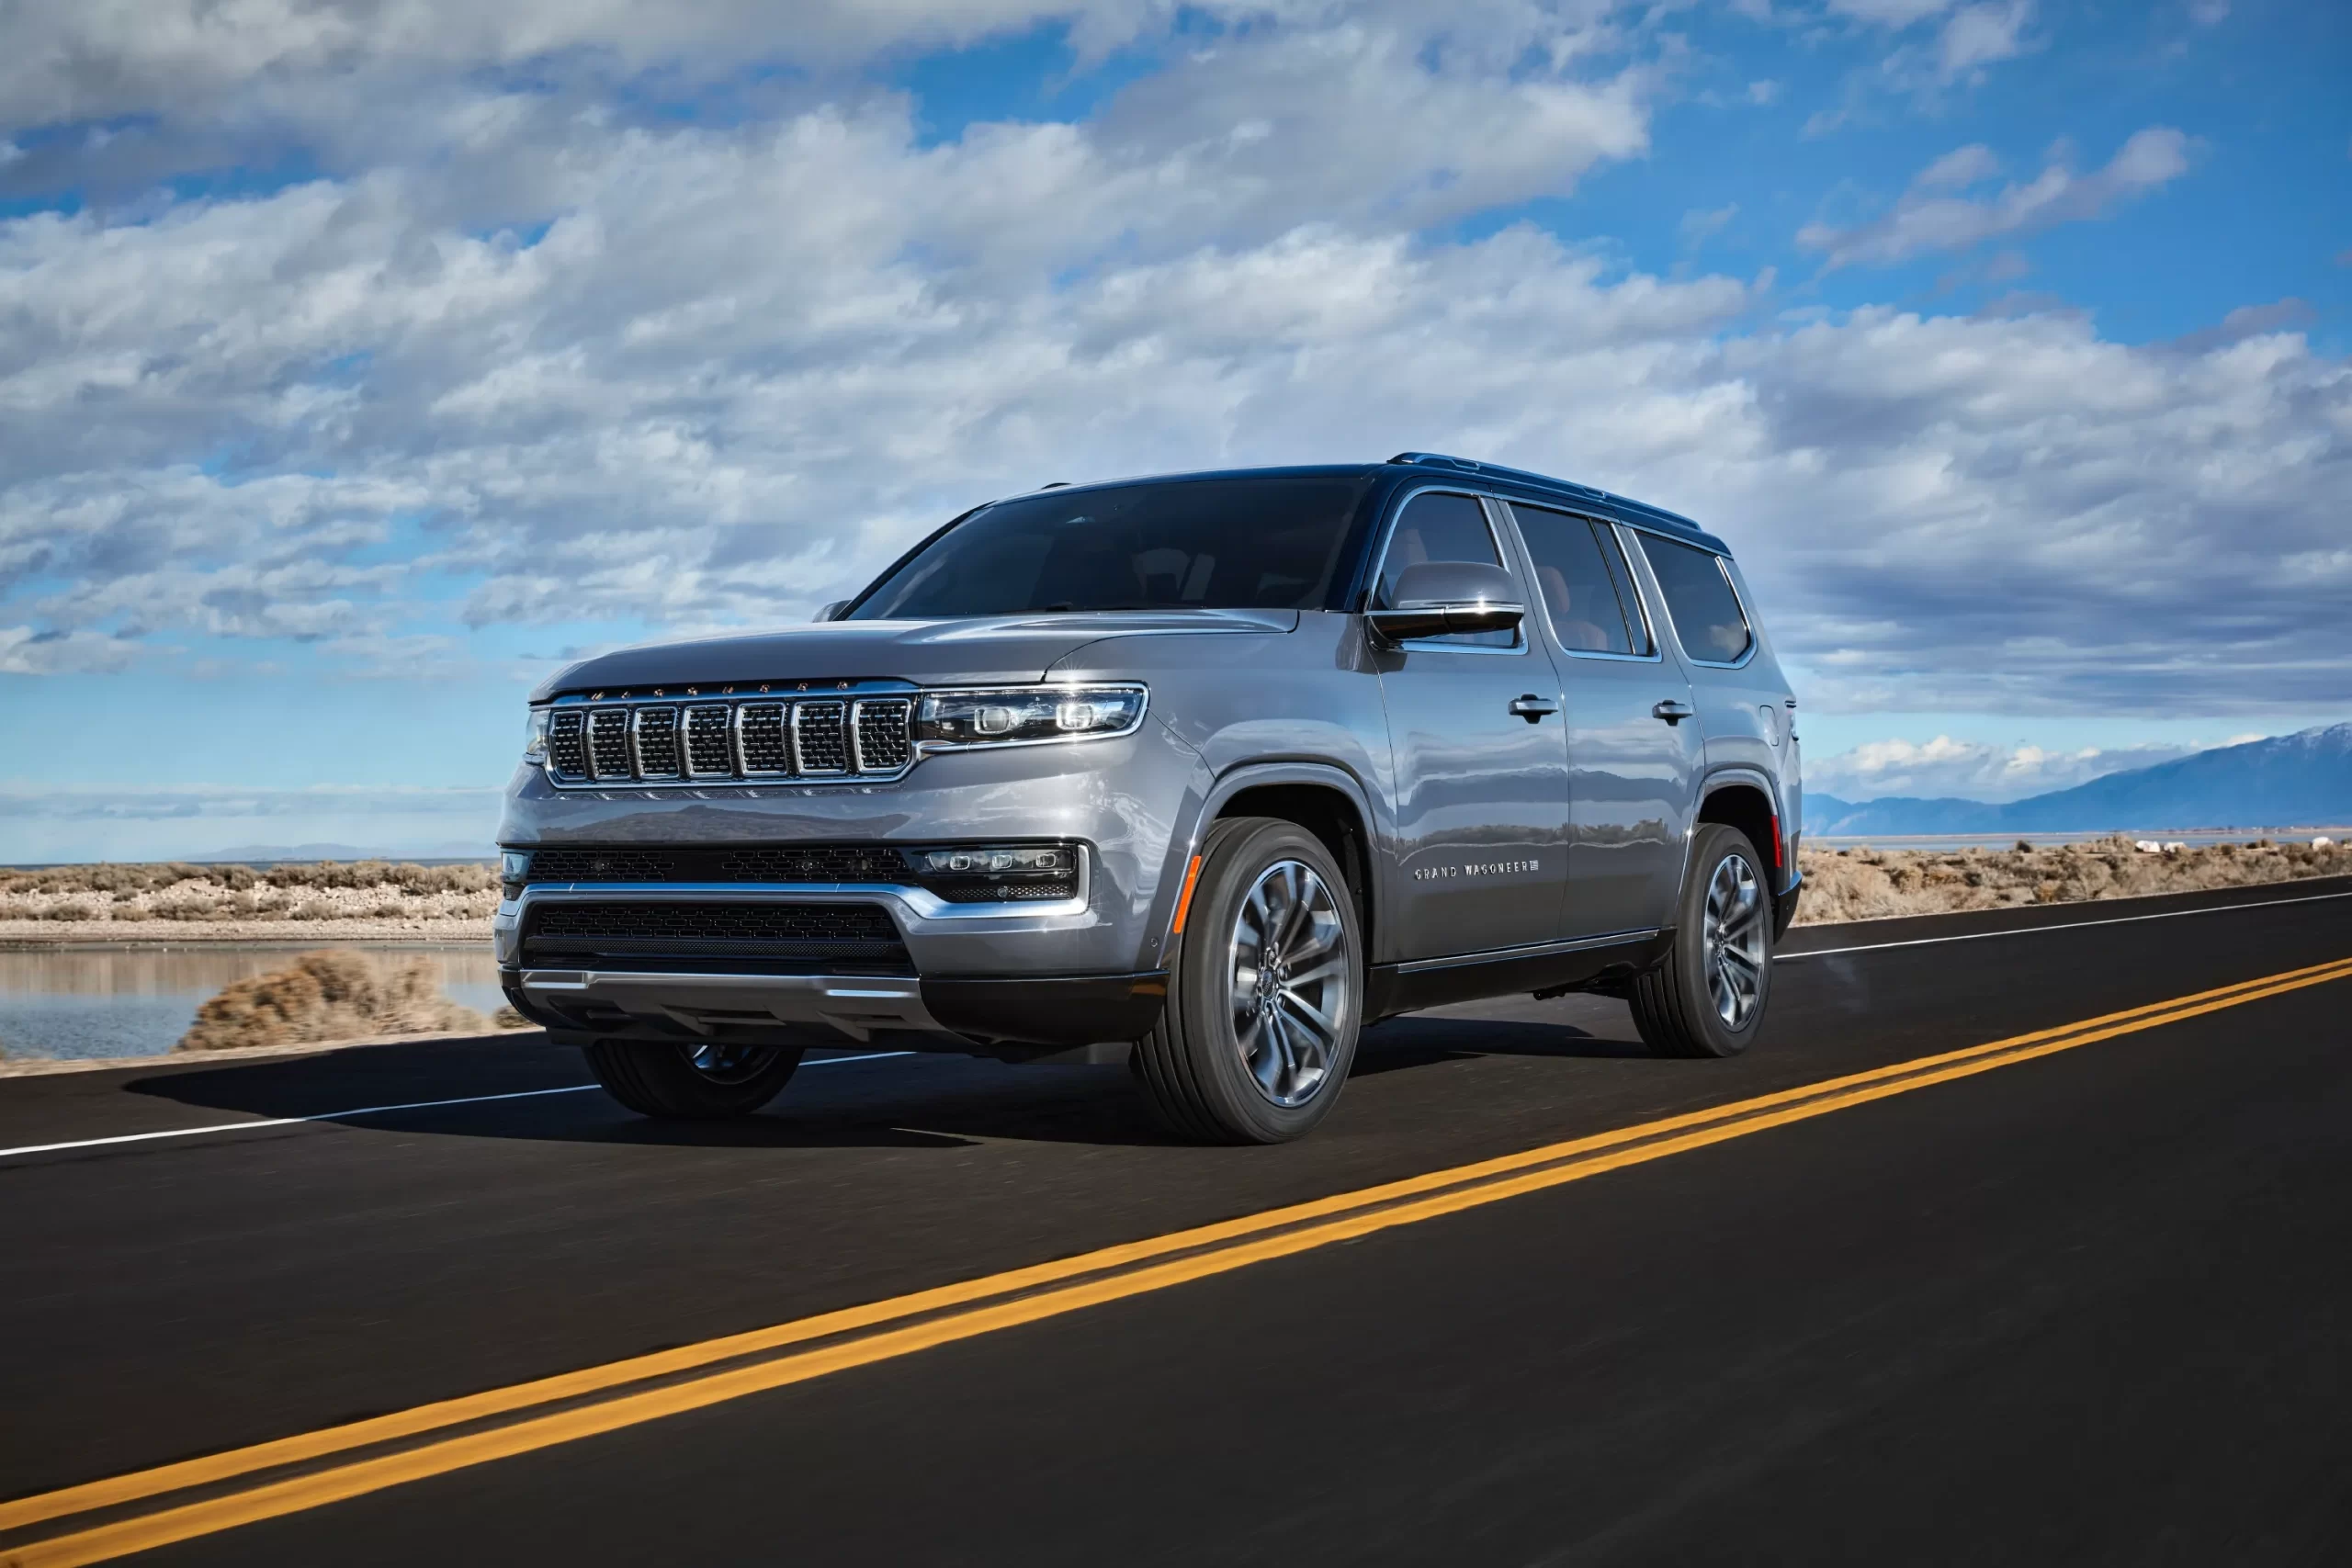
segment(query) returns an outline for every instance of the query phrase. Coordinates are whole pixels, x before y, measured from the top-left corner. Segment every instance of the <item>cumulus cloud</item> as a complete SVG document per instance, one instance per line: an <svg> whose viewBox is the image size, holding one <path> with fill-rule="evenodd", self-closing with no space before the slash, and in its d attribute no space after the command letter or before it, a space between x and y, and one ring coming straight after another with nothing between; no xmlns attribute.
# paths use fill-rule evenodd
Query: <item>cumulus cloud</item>
<svg viewBox="0 0 2352 1568"><path fill-rule="evenodd" d="M1942 26L1938 41L1938 69L1942 80L1949 82L1991 63L2016 57L2028 47L2022 33L2032 14L2031 0L1992 0L1962 6Z"/></svg>
<svg viewBox="0 0 2352 1568"><path fill-rule="evenodd" d="M704 631L802 619L953 511L1055 479L1450 448L1603 482L1709 519L1736 543L1813 705L2128 712L2336 702L2352 640L2339 610L2352 377L2280 320L2209 344L2116 344L2079 315L2030 310L1971 321L1878 308L1775 320L1771 277L1647 276L1530 225L1444 239L1449 220L1569 189L1593 168L1642 156L1668 46L1603 5L1270 5L1176 52L1084 123L979 123L938 141L901 96L842 89L710 125L629 116L565 87L568 51L641 64L684 51L680 19L500 7L433 40L411 10L265 6L189 9L202 28L272 17L270 39L202 69L284 102L395 65L300 34L359 15L418 40L420 118L368 152L356 134L312 178L0 220L0 671L108 669L169 636L304 642L322 669L458 671L469 646L452 624ZM1999 168L1981 147L1939 159L1883 226L1811 231L1836 265L2086 216L2154 183L2178 132L2146 131L2103 170L1972 198ZM1011 5L824 11L852 53L862 28L1003 29L1036 14ZM75 115L175 67L121 41L76 79ZM553 88L453 71L437 49L477 62L549 58ZM1161 37L1165 14L1139 6L1118 38Z"/></svg>
<svg viewBox="0 0 2352 1568"><path fill-rule="evenodd" d="M1942 734L1924 743L1900 739L1873 741L1826 759L1806 759L1807 788L1852 802L1887 797L1956 798L2005 802L2072 786L2111 773L2157 765L2200 750L2195 747L2151 745L2066 751L2025 745L2008 747L1957 740Z"/></svg>
<svg viewBox="0 0 2352 1568"><path fill-rule="evenodd" d="M1824 253L1830 266L1888 265L1928 251L1964 248L1996 236L2028 233L2063 223L2104 218L2115 206L2152 191L2188 171L2191 141L2182 131L2154 126L2133 134L2102 169L2081 175L2054 161L2030 183L2010 185L1983 198L1944 193L1979 185L1998 172L1997 160L1983 146L1962 147L1938 159L1920 174L1891 212L1874 221L1843 229L1815 222L1799 231L1799 244Z"/></svg>

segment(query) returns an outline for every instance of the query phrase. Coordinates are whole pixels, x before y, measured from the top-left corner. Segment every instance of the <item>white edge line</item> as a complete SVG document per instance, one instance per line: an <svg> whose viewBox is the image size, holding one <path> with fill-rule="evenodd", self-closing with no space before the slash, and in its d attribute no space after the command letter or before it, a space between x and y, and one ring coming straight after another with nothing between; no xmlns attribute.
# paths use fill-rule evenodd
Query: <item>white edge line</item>
<svg viewBox="0 0 2352 1568"><path fill-rule="evenodd" d="M2075 931L2091 927L2260 908L2352 897L2352 891L2199 908L2088 920L2067 921L1994 931L1972 932L1870 944L1773 954L1775 964L1835 955L1968 941Z"/></svg>
<svg viewBox="0 0 2352 1568"><path fill-rule="evenodd" d="M591 1084L350 1109L297 1117L271 1118L75 1141L0 1149L0 1158L191 1136L333 1121L372 1114L582 1092L601 1086ZM913 1052L899 1051L826 1058L802 1064L808 1067L910 1055Z"/></svg>

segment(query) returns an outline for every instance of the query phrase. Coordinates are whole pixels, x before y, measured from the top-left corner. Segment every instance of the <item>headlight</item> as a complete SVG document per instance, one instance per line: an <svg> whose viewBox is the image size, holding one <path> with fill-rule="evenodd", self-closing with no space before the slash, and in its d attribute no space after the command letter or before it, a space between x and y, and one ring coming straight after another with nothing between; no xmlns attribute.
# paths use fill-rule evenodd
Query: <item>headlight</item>
<svg viewBox="0 0 2352 1568"><path fill-rule="evenodd" d="M530 709L526 720L526 736L524 755L526 761L544 761L548 753L548 734L552 712L550 707L542 706Z"/></svg>
<svg viewBox="0 0 2352 1568"><path fill-rule="evenodd" d="M931 693L922 696L914 724L915 740L927 750L1114 738L1134 732L1146 712L1147 690L1139 685L1038 685Z"/></svg>
<svg viewBox="0 0 2352 1568"><path fill-rule="evenodd" d="M527 882L530 858L528 852L502 852L501 863L502 898L510 903L520 897Z"/></svg>

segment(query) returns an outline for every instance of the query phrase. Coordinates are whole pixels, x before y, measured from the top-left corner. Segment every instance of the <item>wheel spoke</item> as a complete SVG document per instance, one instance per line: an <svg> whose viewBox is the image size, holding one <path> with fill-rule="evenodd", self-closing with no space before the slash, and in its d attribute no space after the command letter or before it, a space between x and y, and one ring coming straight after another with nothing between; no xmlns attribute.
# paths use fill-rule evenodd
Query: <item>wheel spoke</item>
<svg viewBox="0 0 2352 1568"><path fill-rule="evenodd" d="M1235 909L1227 961L1232 1048L1268 1101L1284 1108L1302 1106L1321 1092L1339 1060L1354 1011L1354 967L1345 919L1332 890L1316 867L1297 859L1282 859L1261 869Z"/></svg>

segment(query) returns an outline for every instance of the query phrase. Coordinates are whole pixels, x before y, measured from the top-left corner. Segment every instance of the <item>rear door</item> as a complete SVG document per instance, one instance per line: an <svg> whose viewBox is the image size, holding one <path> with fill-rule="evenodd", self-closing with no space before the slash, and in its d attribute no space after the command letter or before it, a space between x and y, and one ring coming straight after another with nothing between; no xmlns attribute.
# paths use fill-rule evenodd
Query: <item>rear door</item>
<svg viewBox="0 0 2352 1568"><path fill-rule="evenodd" d="M1559 718L1556 671L1523 628L1514 632L1464 634L1410 640L1396 649L1374 648L1392 747L1398 843L1392 956L1407 961L1533 944L1554 940L1567 870L1568 750ZM1406 496L1395 515L1375 581L1375 604L1386 604L1396 573L1424 561L1475 561L1521 571L1499 547L1496 513L1471 493L1425 489Z"/></svg>
<svg viewBox="0 0 2352 1568"><path fill-rule="evenodd" d="M1679 704L1687 714L1693 695L1681 667L1666 652L1631 568L1620 530L1610 522L1515 501L1510 504L1538 588L1529 616L1530 632L1544 640L1561 672L1568 767L1568 873L1559 934L1567 940L1658 928L1670 922L1683 866L1693 795L1702 761L1703 736L1697 718L1661 716L1660 704Z"/></svg>

